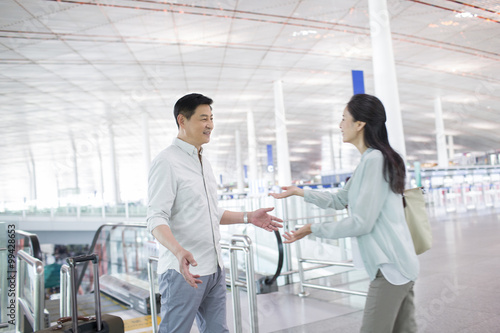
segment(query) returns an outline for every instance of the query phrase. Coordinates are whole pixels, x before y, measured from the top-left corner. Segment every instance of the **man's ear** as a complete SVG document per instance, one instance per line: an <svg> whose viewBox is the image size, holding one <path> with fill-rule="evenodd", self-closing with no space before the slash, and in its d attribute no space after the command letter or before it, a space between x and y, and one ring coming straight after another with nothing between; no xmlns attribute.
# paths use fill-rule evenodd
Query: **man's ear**
<svg viewBox="0 0 500 333"><path fill-rule="evenodd" d="M177 117L177 121L179 125L179 127L183 126L186 118L185 117L185 116L179 113Z"/></svg>

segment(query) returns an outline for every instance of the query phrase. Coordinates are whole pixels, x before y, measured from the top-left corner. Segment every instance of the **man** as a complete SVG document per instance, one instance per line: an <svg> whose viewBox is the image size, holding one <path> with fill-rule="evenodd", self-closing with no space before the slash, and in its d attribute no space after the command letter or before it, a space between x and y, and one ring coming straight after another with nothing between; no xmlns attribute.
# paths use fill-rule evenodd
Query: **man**
<svg viewBox="0 0 500 333"><path fill-rule="evenodd" d="M161 152L153 161L149 175L149 201L147 223L149 230L161 245L158 270L161 299L161 317L160 332L189 332L196 317L200 332L228 332L226 321L226 296L225 275L221 254L219 224L251 223L268 231L277 230L281 225L282 220L268 214L273 208L264 208L248 213L227 211L218 207L216 181L209 162L203 157L202 145L208 143L214 126L211 105L213 101L209 98L200 94L189 94L179 99L174 107L174 115L178 128L178 135L173 144Z"/></svg>

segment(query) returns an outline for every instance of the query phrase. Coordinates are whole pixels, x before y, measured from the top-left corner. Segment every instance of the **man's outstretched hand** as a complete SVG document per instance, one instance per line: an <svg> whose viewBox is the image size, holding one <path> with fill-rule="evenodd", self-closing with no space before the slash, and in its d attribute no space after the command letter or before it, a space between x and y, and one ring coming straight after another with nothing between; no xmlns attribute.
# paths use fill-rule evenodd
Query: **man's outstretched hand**
<svg viewBox="0 0 500 333"><path fill-rule="evenodd" d="M248 213L248 221L258 227L271 232L283 227L282 224L283 220L269 214L267 213L275 209L273 208L261 208L254 211Z"/></svg>

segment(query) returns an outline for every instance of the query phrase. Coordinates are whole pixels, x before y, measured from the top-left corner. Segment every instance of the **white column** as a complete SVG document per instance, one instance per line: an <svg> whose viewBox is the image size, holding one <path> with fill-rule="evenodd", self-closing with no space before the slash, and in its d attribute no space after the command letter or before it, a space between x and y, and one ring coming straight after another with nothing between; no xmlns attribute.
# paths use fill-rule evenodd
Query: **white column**
<svg viewBox="0 0 500 333"><path fill-rule="evenodd" d="M344 147L343 142L343 138L341 134L337 136L338 146L338 155L339 165L338 169L340 173L341 170L342 172L345 165L345 163L343 163L343 160L342 147Z"/></svg>
<svg viewBox="0 0 500 333"><path fill-rule="evenodd" d="M437 154L438 162L438 166L442 168L448 168L448 160L446 148L446 138L444 132L444 124L442 114L442 108L441 101L440 97L436 97L434 101L435 120L436 136Z"/></svg>
<svg viewBox="0 0 500 333"><path fill-rule="evenodd" d="M248 157L248 178L249 194L258 194L258 184L257 179L258 175L257 164L257 145L255 131L255 127L253 113L250 109L247 114L247 122L248 144L248 150L249 148Z"/></svg>
<svg viewBox="0 0 500 333"><path fill-rule="evenodd" d="M454 140L453 135L448 135L448 150L449 154L448 155L448 159L451 161L453 161L455 153L454 146Z"/></svg>
<svg viewBox="0 0 500 333"><path fill-rule="evenodd" d="M72 134L71 135L71 143L73 154L73 164L74 182L74 186L75 190L79 192L79 188L78 171L77 151L77 150L74 138Z"/></svg>
<svg viewBox="0 0 500 333"><path fill-rule="evenodd" d="M102 155L99 142L96 143L99 163L100 177L100 185L101 199L101 203L102 207L101 208L102 218L105 218L105 205L104 188L105 190L104 183L104 170L103 166Z"/></svg>
<svg viewBox="0 0 500 333"><path fill-rule="evenodd" d="M36 167L33 155L31 149L29 149L29 157L28 170L30 173L30 200L32 200L36 202L37 198L37 192Z"/></svg>
<svg viewBox="0 0 500 333"><path fill-rule="evenodd" d="M275 116L276 128L276 146L277 156L278 178L278 182L280 186L291 185L291 170L290 165L288 144L286 122L282 84L281 80L276 80L274 83Z"/></svg>
<svg viewBox="0 0 500 333"><path fill-rule="evenodd" d="M333 149L331 145L330 135L323 135L321 139L321 173L322 175L331 174L333 173Z"/></svg>
<svg viewBox="0 0 500 333"><path fill-rule="evenodd" d="M148 177L150 166L151 158L149 134L149 116L147 112L143 111L142 114L142 121L143 143L143 149L142 151L144 163L144 184L148 184ZM146 185L145 190L143 203L147 204L148 200L148 190Z"/></svg>
<svg viewBox="0 0 500 333"><path fill-rule="evenodd" d="M235 130L235 140L236 158L237 188L237 192L239 193L243 193L244 191L244 182L243 167L241 155L241 147L240 134L239 130Z"/></svg>
<svg viewBox="0 0 500 333"><path fill-rule="evenodd" d="M111 175L113 196L112 197L115 205L116 204L120 203L120 194L119 183L118 166L115 149L113 128L111 123L108 124L109 136L110 153L111 171Z"/></svg>
<svg viewBox="0 0 500 333"><path fill-rule="evenodd" d="M382 102L386 110L387 118L387 129L390 144L406 161L406 152L398 89L394 57L391 36L389 17L386 0L368 0L370 16L370 26L373 56L374 82L375 94Z"/></svg>
<svg viewBox="0 0 500 333"><path fill-rule="evenodd" d="M77 150L74 138L72 134L71 135L71 142L73 153L73 166L74 180L74 184L75 192L77 200L76 204L77 212L77 217L79 220L81 211L80 204L80 191L79 187L78 168L78 163Z"/></svg>
<svg viewBox="0 0 500 333"><path fill-rule="evenodd" d="M338 184L339 181L339 177L337 169L337 165L335 161L336 157L335 150L335 136L333 132L334 131L331 131L329 136L330 142L331 151L332 165L333 171L335 175L335 179Z"/></svg>

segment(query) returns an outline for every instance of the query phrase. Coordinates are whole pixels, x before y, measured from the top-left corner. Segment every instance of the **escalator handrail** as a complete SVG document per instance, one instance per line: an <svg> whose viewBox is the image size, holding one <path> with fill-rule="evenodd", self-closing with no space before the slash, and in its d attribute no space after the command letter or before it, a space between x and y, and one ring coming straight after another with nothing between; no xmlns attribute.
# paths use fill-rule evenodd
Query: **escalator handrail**
<svg viewBox="0 0 500 333"><path fill-rule="evenodd" d="M29 239L29 247L31 250L31 255L35 258L43 262L42 257L43 259L40 243L37 235L26 231L20 230L16 230L15 233L28 239Z"/></svg>
<svg viewBox="0 0 500 333"><path fill-rule="evenodd" d="M266 285L272 285L276 280L279 276L281 272L283 266L284 256L283 242L282 241L281 236L278 230L275 230L275 235L277 240L279 256L278 261L277 268L275 273L270 279L269 277L264 280L266 281L264 281Z"/></svg>
<svg viewBox="0 0 500 333"><path fill-rule="evenodd" d="M131 228L129 227L138 228L145 228L147 227L146 223L130 223L120 222L118 223L104 223L97 229L90 247L88 254L90 255L94 253L96 245L102 231L106 227L110 227L114 229L118 227L124 227ZM83 268L81 270L77 280L76 288L78 289L80 286L86 271L88 265L88 261L82 264Z"/></svg>

